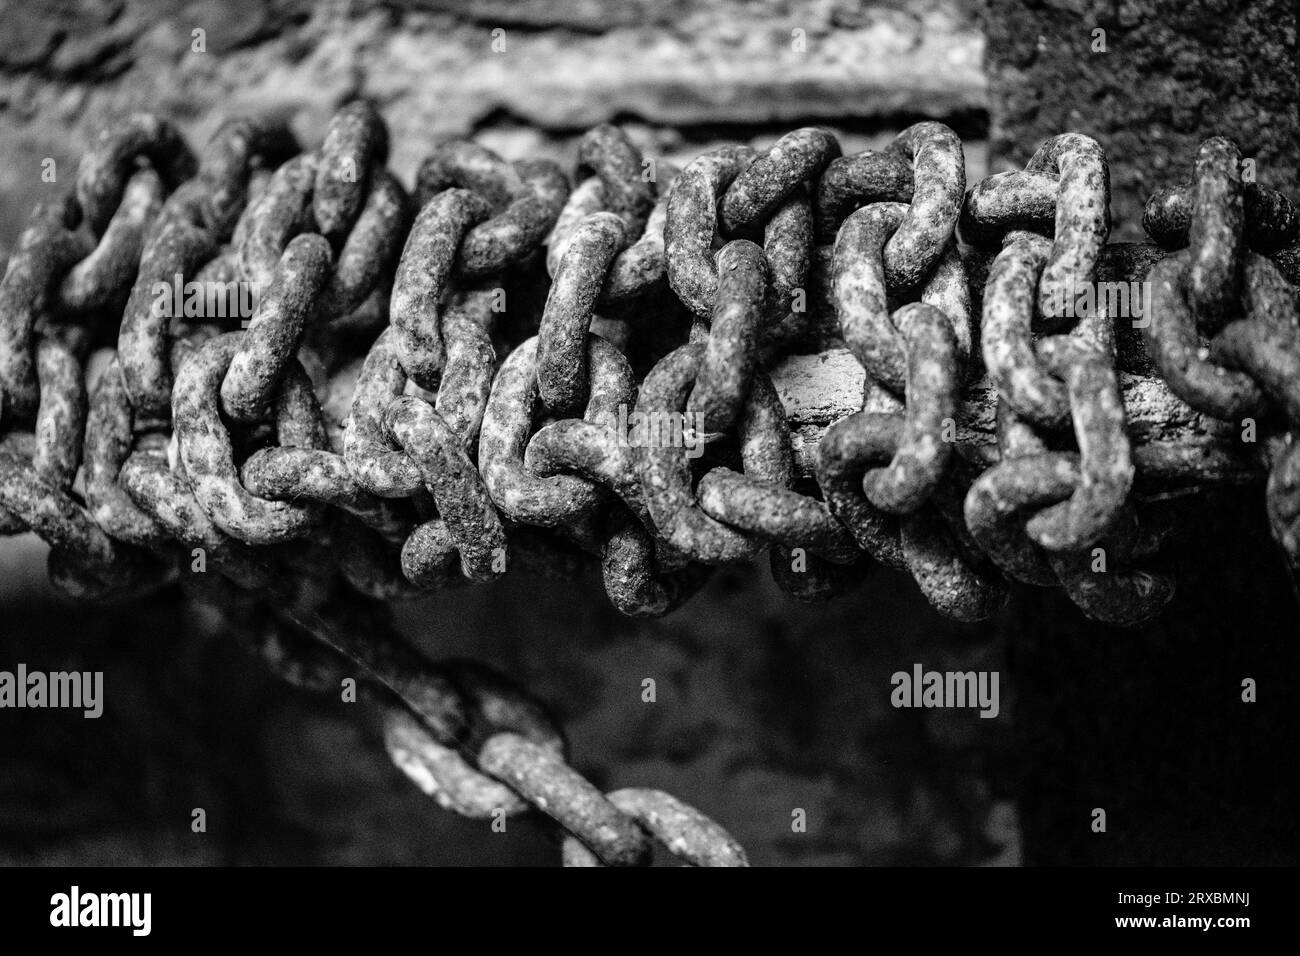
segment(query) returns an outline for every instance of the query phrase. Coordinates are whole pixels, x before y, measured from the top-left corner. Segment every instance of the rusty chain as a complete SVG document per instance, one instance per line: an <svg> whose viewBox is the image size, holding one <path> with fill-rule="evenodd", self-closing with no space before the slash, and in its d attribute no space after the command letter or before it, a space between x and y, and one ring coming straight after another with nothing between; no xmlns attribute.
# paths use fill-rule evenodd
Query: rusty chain
<svg viewBox="0 0 1300 956"><path fill-rule="evenodd" d="M1143 222L1153 243L1110 244L1109 173L1100 145L1078 132L1049 139L1021 170L993 175L967 190L962 142L942 123L918 122L882 150L846 156L825 129L796 129L764 150L724 145L678 169L645 156L620 128L600 125L580 139L572 179L551 161L507 161L472 141L438 143L408 190L387 170L388 128L369 102L342 106L318 148L304 152L282 122L229 121L197 155L168 121L140 114L104 133L82 161L73 190L37 203L0 282L0 533L36 532L50 544L49 573L57 587L82 598L130 598L173 583L234 613L270 608L245 629L249 645L285 680L325 689L356 673L384 715L384 741L395 764L442 806L475 819L539 809L561 829L565 866L645 864L656 841L691 865L746 865L744 850L717 823L668 794L642 787L602 793L568 764L566 739L540 704L501 675L466 661L429 662L395 634L383 604L510 573L577 574L596 564L612 605L627 615L662 615L690 598L716 566L767 554L777 584L799 601L822 601L854 585L874 562L909 573L939 612L964 622L996 614L1014 582L1060 588L1089 618L1128 625L1153 617L1174 593L1174 573L1161 549L1176 523L1173 507L1212 485L1266 480L1268 514L1281 548L1300 566L1300 322L1296 292L1300 215L1284 195L1242 180L1240 151L1223 137L1202 144L1190 179L1152 196ZM1147 282L1145 307L1117 308L1102 286Z"/></svg>

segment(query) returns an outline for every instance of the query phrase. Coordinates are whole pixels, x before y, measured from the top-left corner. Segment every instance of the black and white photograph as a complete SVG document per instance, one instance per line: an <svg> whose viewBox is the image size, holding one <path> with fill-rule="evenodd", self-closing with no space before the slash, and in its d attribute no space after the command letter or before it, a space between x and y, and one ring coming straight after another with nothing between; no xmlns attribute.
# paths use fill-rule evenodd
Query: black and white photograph
<svg viewBox="0 0 1300 956"><path fill-rule="evenodd" d="M189 915L288 880L314 894L385 893L381 870L694 867L847 869L877 920L927 897L961 896L1009 933L1046 912L994 887L1051 895L1056 931L1240 941L1284 912L1254 881L1300 862L1300 58L1291 0L0 0L0 870L25 896L0 895L0 928L103 939L199 939ZM209 903L175 898L198 879Z"/></svg>

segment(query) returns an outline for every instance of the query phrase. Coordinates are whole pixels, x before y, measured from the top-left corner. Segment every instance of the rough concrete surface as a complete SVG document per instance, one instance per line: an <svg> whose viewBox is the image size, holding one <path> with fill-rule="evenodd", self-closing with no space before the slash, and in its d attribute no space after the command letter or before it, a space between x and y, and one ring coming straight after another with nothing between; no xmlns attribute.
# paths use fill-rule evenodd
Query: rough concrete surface
<svg viewBox="0 0 1300 956"><path fill-rule="evenodd" d="M1157 188L1190 179L1192 159L1199 142L1212 135L1231 136L1256 163L1257 181L1294 195L1300 176L1300 57L1297 51L1297 5L1291 0L1045 0L981 0L979 20L988 38L986 60L992 101L990 143L994 171L1022 166L1039 143L1060 131L1077 130L1096 137L1108 153L1112 174L1112 210L1118 238L1140 239L1142 203ZM1098 49L1096 30L1104 30L1105 52Z"/></svg>
<svg viewBox="0 0 1300 956"><path fill-rule="evenodd" d="M409 184L419 161L438 138L473 135L512 158L548 153L572 163L571 140L595 122L628 122L655 153L669 157L725 135L751 136L813 121L845 130L849 151L868 144L852 134L896 127L899 116L952 117L965 134L982 132L984 93L981 37L950 0L907 0L865 6L845 0L683 3L445 2L414 0L308 3L303 0L208 0L86 0L66 6L17 0L0 12L0 197L0 221L11 222L25 213L41 158L51 157L68 170L97 129L135 110L154 110L178 121L194 144L201 144L223 118L245 112L277 111L290 115L305 142L316 142L335 107L353 95L376 98L392 130L394 171ZM194 52L194 30L204 30L205 52ZM495 30L502 30L500 53L493 50ZM13 227L7 226L0 240L13 241Z"/></svg>

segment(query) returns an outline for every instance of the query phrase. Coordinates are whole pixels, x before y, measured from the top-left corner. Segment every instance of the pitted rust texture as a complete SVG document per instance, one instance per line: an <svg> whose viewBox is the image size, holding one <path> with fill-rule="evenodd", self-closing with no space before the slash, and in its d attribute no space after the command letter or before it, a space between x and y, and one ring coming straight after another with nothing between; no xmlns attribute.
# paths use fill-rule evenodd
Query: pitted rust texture
<svg viewBox="0 0 1300 956"><path fill-rule="evenodd" d="M610 517L601 547L601 576L612 605L621 613L630 617L658 617L674 610L696 593L709 578L711 569L695 564L688 564L678 569L660 570L660 543L628 512L615 512Z"/></svg>
<svg viewBox="0 0 1300 956"><path fill-rule="evenodd" d="M400 541L410 529L411 521L395 504L370 494L353 479L342 457L324 449L284 448L262 448L246 460L240 468L240 481L252 495L270 500L293 501L309 500L336 507L352 514L387 538Z"/></svg>
<svg viewBox="0 0 1300 956"><path fill-rule="evenodd" d="M952 239L961 211L965 193L965 173L964 154L960 140L952 130L938 122L924 122L908 127L887 148L911 161L913 186L907 212L884 248L885 278L891 288L908 289L920 285L932 272Z"/></svg>
<svg viewBox="0 0 1300 956"><path fill-rule="evenodd" d="M663 844L677 857L696 867L748 867L748 860L742 847L718 824L695 809L662 791L642 788L629 788L605 794L609 802L641 825L647 833ZM588 867L601 865L600 859L578 840L571 837L565 840L562 851L564 866Z"/></svg>
<svg viewBox="0 0 1300 956"><path fill-rule="evenodd" d="M991 175L972 187L965 198L960 223L960 232L962 240L977 247L995 248L1000 246L1009 231L1032 231L1045 236L1054 226L1059 182L1048 174L1023 171L1008 171Z"/></svg>
<svg viewBox="0 0 1300 956"><path fill-rule="evenodd" d="M1041 547L1053 552L1077 551L1094 542L1114 524L1125 504L1135 475L1125 428L1124 407L1116 374L1105 356L1069 339L1056 338L1045 341L1040 348L1049 370L1064 380L1070 400L1074 430L1080 451L1081 475L1079 484L1068 502L1043 510L1028 523L1027 532Z"/></svg>
<svg viewBox="0 0 1300 956"><path fill-rule="evenodd" d="M454 267L458 276L465 280L489 276L527 257L539 247L553 227L570 193L567 179L556 164L543 160L508 163L486 148L461 140L443 144L423 162L417 175L416 204L422 209L440 193L456 187L473 193L484 207L460 242Z"/></svg>
<svg viewBox="0 0 1300 956"><path fill-rule="evenodd" d="M835 307L845 342L871 378L896 392L903 391L905 378L905 358L899 335L890 320L887 289L883 265L883 248L889 237L898 228L907 210L902 204L876 203L857 210L846 219L836 238L833 283Z"/></svg>
<svg viewBox="0 0 1300 956"><path fill-rule="evenodd" d="M681 185L681 197L670 199L664 237L669 248L668 279L675 293L700 319L709 318L718 293L718 268L712 248L720 230L724 239L746 240L762 227L763 251L771 281L761 311L775 320L787 315L798 326L798 314L806 311L805 288L812 260L813 216L808 185L839 152L838 144L824 130L808 128L786 135L760 156L724 147L691 163L674 184L674 197Z"/></svg>
<svg viewBox="0 0 1300 956"><path fill-rule="evenodd" d="M410 221L408 198L400 183L388 172L381 170L372 175L366 200L341 249L327 286L322 294L320 309L329 317L341 317L356 310L379 285L398 255Z"/></svg>
<svg viewBox="0 0 1300 956"><path fill-rule="evenodd" d="M805 186L801 184L772 215L765 226L763 238L763 251L771 276L771 284L765 308L778 315L790 312L795 306L796 296L804 295L811 266L813 223L811 203Z"/></svg>
<svg viewBox="0 0 1300 956"><path fill-rule="evenodd" d="M717 566L767 552L774 579L796 601L822 601L854 585L875 561L906 572L938 612L961 623L986 619L1004 604L1008 579L1062 588L1090 619L1127 626L1157 615L1175 587L1161 550L1175 510L1213 485L1255 482L1268 469L1267 513L1281 546L1300 567L1300 469L1293 430L1300 425L1295 209L1283 196L1242 183L1235 145L1217 138L1201 148L1193 181L1154 198L1147 223L1161 244L1110 244L1106 159L1090 138L1070 133L1047 141L1023 171L992 176L965 195L960 140L936 122L910 126L885 151L846 158L824 130L797 130L763 153L732 145L656 175L622 130L600 126L581 141L575 190L554 163L504 160L475 143L442 143L421 168L414 198L384 168L387 132L373 107L356 102L336 116L321 147L302 154L284 122L239 120L219 128L188 180L194 158L157 152L173 133L153 118L131 120L86 161L77 191L38 206L0 282L0 534L31 529L50 543L50 580L78 598L136 597L178 581L202 599L232 605L250 590L318 644L252 640L280 673L311 682L350 668L383 711L390 756L435 801L473 817L538 808L566 831L565 862L644 863L656 838L693 865L744 865L744 852L706 815L656 790L599 791L567 764L561 735L538 705L500 676L464 662L431 663L395 637L377 605L511 573L599 573L611 606L627 616L662 616L690 597ZM1152 296L1130 315L1108 300L1082 315L1064 313L1080 290L1149 280ZM117 347L93 354L89 412L82 363L99 343L90 322L121 307ZM227 333L239 284L261 284L250 327ZM215 574L187 571L186 548L204 548ZM192 278L215 289L195 306L180 287ZM1257 416L1258 446L1240 433ZM983 309L978 346L971 303Z"/></svg>
<svg viewBox="0 0 1300 956"><path fill-rule="evenodd" d="M408 236L395 275L390 307L394 341L400 363L407 376L423 387L432 387L445 360L445 348L440 327L440 299L447 287L462 237L476 223L484 219L490 211L485 202L473 193L462 189L449 189L438 194L422 207Z"/></svg>
<svg viewBox="0 0 1300 956"><path fill-rule="evenodd" d="M524 464L524 451L533 430L538 399L536 379L538 342L534 337L520 345L506 359L499 371L486 407L481 429L478 462L486 485L496 505L513 520L543 527L563 526L595 511L600 501L598 490L593 484L570 474L540 478L530 473Z"/></svg>
<svg viewBox="0 0 1300 956"><path fill-rule="evenodd" d="M57 310L76 315L98 308L121 306L133 283L147 232L163 207L164 185L157 173L147 167L133 174L126 185L121 202L93 251L69 270L57 289Z"/></svg>
<svg viewBox="0 0 1300 956"><path fill-rule="evenodd" d="M300 151L299 145L285 122L270 118L238 118L224 122L212 136L199 158L199 178L207 195L207 222L219 236L225 237L231 233L243 212L251 195L259 191L255 186L259 174L269 178L268 167L277 167Z"/></svg>
<svg viewBox="0 0 1300 956"><path fill-rule="evenodd" d="M118 335L118 356L131 405L139 416L164 420L168 417L172 394L172 375L170 352L173 323L184 318L172 315L176 278L192 274L217 251L211 234L186 218L160 216L143 251L137 276L126 305Z"/></svg>
<svg viewBox="0 0 1300 956"><path fill-rule="evenodd" d="M578 144L577 180L589 172L601 181L605 208L620 218L627 236L637 235L643 229L656 197L654 183L648 179L641 154L620 128L605 123L587 131Z"/></svg>
<svg viewBox="0 0 1300 956"><path fill-rule="evenodd" d="M833 292L835 308L845 341L873 380L896 393L904 392L906 377L906 349L895 319L890 316L890 302L904 291L889 285L884 264L884 249L908 216L906 207L896 203L875 203L853 212L842 225L835 244L836 254L833 276ZM947 244L920 292L920 301L937 308L948 317L961 363L966 363L972 348L971 304L964 270L954 245Z"/></svg>
<svg viewBox="0 0 1300 956"><path fill-rule="evenodd" d="M937 309L920 302L900 307L894 319L906 343L907 361L905 421L897 450L887 467L870 470L863 480L865 494L874 506L892 514L911 514L928 500L943 479L956 442L956 414L962 368L950 319Z"/></svg>
<svg viewBox="0 0 1300 956"><path fill-rule="evenodd" d="M40 386L40 401L34 425L34 444L32 465L36 473L66 490L73 484L82 458L82 442L87 412L87 392L81 363L67 346L53 339L44 339L36 346L37 375Z"/></svg>
<svg viewBox="0 0 1300 956"><path fill-rule="evenodd" d="M710 317L717 290L717 271L711 252L718 230L717 205L725 190L741 171L754 161L755 153L748 147L724 146L698 157L686 166L678 177L668 204L664 235L667 249L667 279L679 299L698 317Z"/></svg>
<svg viewBox="0 0 1300 956"><path fill-rule="evenodd" d="M83 214L95 233L102 235L122 199L139 158L146 158L170 191L195 174L196 168L195 156L176 127L172 123L150 114L134 114L102 132L77 169L76 197Z"/></svg>
<svg viewBox="0 0 1300 956"><path fill-rule="evenodd" d="M1026 166L1028 173L1042 172L1058 178L1054 241L1039 286L1039 309L1050 331L1059 331L1064 318L1057 314L1060 307L1079 286L1093 280L1110 230L1110 180L1108 164L1100 145L1088 136L1067 132L1053 138L1039 148Z"/></svg>
<svg viewBox="0 0 1300 956"><path fill-rule="evenodd" d="M662 283L666 271L664 227L671 188L679 173L676 167L666 163L649 165L625 134L601 133L588 147L592 169L603 168L605 172L580 181L569 195L546 240L548 273L554 278L577 228L590 216L604 212L616 215L623 226L623 237L618 250L602 277L598 306L618 307L652 290ZM646 216L642 195L648 195L653 205ZM579 163L579 175L586 171L588 163ZM616 205L610 201L610 196L621 197L621 203ZM601 159L608 152L610 159Z"/></svg>
<svg viewBox="0 0 1300 956"><path fill-rule="evenodd" d="M817 480L832 513L852 533L860 548L882 564L896 570L905 570L906 566L897 537L897 520L873 506L864 494L861 482L863 475L869 467L887 464L895 453L902 435L903 423L901 416L874 412L859 412L840 420L828 429L817 448Z"/></svg>
<svg viewBox="0 0 1300 956"><path fill-rule="evenodd" d="M1288 325L1273 325L1247 319L1230 323L1215 336L1210 352L1216 361L1227 367L1245 370L1260 389L1292 423L1300 421L1300 342L1300 331L1293 322Z"/></svg>
<svg viewBox="0 0 1300 956"><path fill-rule="evenodd" d="M311 231L312 201L320 160L318 153L304 153L289 160L277 169L264 189L246 209L241 222L236 227L236 234L242 238L239 248L240 267L243 277L257 288L267 288L287 245L300 231Z"/></svg>
<svg viewBox="0 0 1300 956"><path fill-rule="evenodd" d="M538 388L541 399L548 409L559 414L572 413L584 404L588 373L585 362L586 342L599 295L614 258L626 241L624 222L612 212L598 212L585 217L568 236L565 251L553 275L538 334Z"/></svg>
<svg viewBox="0 0 1300 956"><path fill-rule="evenodd" d="M1300 556L1291 516L1295 499L1293 429L1300 425L1300 391L1296 387L1300 341L1296 290L1288 281L1293 262L1279 246L1288 241L1294 246L1295 214L1290 203L1242 184L1240 151L1232 141L1216 136L1204 142L1197 152L1191 188L1154 196L1143 219L1156 239L1171 245L1181 240L1181 217L1187 217L1186 249L1161 261L1151 270L1152 301L1144 334L1156 366L1174 392L1201 412L1243 426L1276 409L1282 422L1263 426L1269 431L1271 467L1266 496L1271 527L1294 569L1300 567ZM1275 251L1273 261L1246 247Z"/></svg>
<svg viewBox="0 0 1300 956"><path fill-rule="evenodd" d="M515 349L501 366L489 397L480 432L478 464L492 500L510 519L545 528L570 527L580 538L591 533L591 523L604 497L600 488L586 479L566 474L543 476L535 474L526 466L525 453L538 415L537 362L538 339L534 336ZM583 420L611 431L620 417L631 408L635 394L634 378L625 357L612 345L596 335L587 336L588 398Z"/></svg>
<svg viewBox="0 0 1300 956"><path fill-rule="evenodd" d="M753 161L730 182L718 206L719 222L728 233L737 234L766 220L805 182L816 179L829 163L840 156L840 145L828 131L809 126L786 134Z"/></svg>
<svg viewBox="0 0 1300 956"><path fill-rule="evenodd" d="M504 784L480 772L457 749L437 740L412 714L400 707L388 707L385 716L385 744L395 764L442 807L473 819L489 819L501 813L511 817L529 809L529 803ZM439 670L464 695L471 734L481 740L499 731L510 731L553 753L559 761L567 760L567 747L562 731L557 727L541 704L504 676L474 661L457 660L440 662Z"/></svg>
<svg viewBox="0 0 1300 956"><path fill-rule="evenodd" d="M1248 375L1228 369L1210 360L1198 333L1192 308L1188 300L1187 275L1189 261L1186 253L1178 253L1156 264L1149 274L1151 297L1147 318L1149 323L1143 330L1150 353L1159 372L1176 394L1193 407L1217 418L1236 420L1258 414L1262 407L1263 396L1258 387Z"/></svg>
<svg viewBox="0 0 1300 956"><path fill-rule="evenodd" d="M641 481L649 513L656 527L671 546L703 564L715 565L748 558L758 550L746 536L706 515L695 498L683 435L677 443L658 441L643 450L641 461ZM637 402L637 412L675 423L677 436L688 427L684 416L690 392L702 363L704 348L699 344L688 344L674 351L655 366L642 385ZM770 446L770 440L766 435L757 442L747 442L742 452L746 474L780 482L780 451Z"/></svg>
<svg viewBox="0 0 1300 956"><path fill-rule="evenodd" d="M999 410L1000 443L1003 449L1003 460L976 478L964 502L965 522L975 542L1009 577L1035 585L1050 586L1058 582L1088 617L1113 625L1132 625L1153 617L1173 597L1174 578L1155 569L1115 567L1126 558L1140 557L1132 543L1132 528L1117 529L1118 538L1103 537L1076 551L1042 552L1026 533L1025 521L1034 511L1057 508L1077 494L1083 483L1079 455L1050 452L1028 424L1017 418L1007 405Z"/></svg>
<svg viewBox="0 0 1300 956"><path fill-rule="evenodd" d="M1240 168L1241 154L1234 142L1222 137L1215 137L1202 144L1197 153L1193 183L1194 194L1192 216L1188 234L1190 258L1187 270L1187 294L1199 327L1206 332L1215 332L1240 298L1245 216Z"/></svg>
<svg viewBox="0 0 1300 956"><path fill-rule="evenodd" d="M995 174L969 190L960 220L964 240L987 247L1001 243L1012 232L1027 230L1045 235L1052 230L1053 240L1036 294L1037 308L1044 330L1054 332L1068 331L1070 315L1061 313L1066 302L1073 302L1081 287L1094 281L1110 230L1109 195L1109 168L1100 146L1088 136L1069 132L1049 139L1034 153L1024 171Z"/></svg>
<svg viewBox="0 0 1300 956"><path fill-rule="evenodd" d="M626 506L648 526L654 527L648 516L639 480L638 451L608 427L580 419L562 419L545 425L537 430L528 441L524 455L524 465L528 472L542 478L568 473L579 475L610 490L621 498Z"/></svg>
<svg viewBox="0 0 1300 956"><path fill-rule="evenodd" d="M405 397L389 403L385 411L384 423L395 444L405 449L415 462L438 510L439 516L460 556L461 573L471 581L486 581L505 573L506 538L504 529L479 475L453 430L425 403L413 397Z"/></svg>
<svg viewBox="0 0 1300 956"><path fill-rule="evenodd" d="M832 517L826 505L808 496L726 468L715 468L701 478L697 491L701 509L711 517L755 535L783 544L790 548L806 548L834 563L850 563L857 558L858 552L847 529Z"/></svg>
<svg viewBox="0 0 1300 956"><path fill-rule="evenodd" d="M269 501L252 496L240 482L234 462L231 440L219 412L221 384L243 340L239 333L229 333L211 340L186 360L178 372L172 411L173 426L178 440L180 457L199 503L221 530L244 543L265 545L301 537L319 518L319 509L312 504ZM274 418L281 447L323 448L326 440L319 419L319 408L304 373L295 361L278 391Z"/></svg>
<svg viewBox="0 0 1300 956"><path fill-rule="evenodd" d="M1008 596L1006 582L994 569L979 566L987 562L973 560L964 545L965 528L957 529L946 516L934 508L923 508L902 518L899 525L900 544L908 572L913 576L926 599L945 616L962 623L972 623L988 619L1006 603Z"/></svg>
<svg viewBox="0 0 1300 956"><path fill-rule="evenodd" d="M568 195L568 183L561 170L554 164L546 160L522 161L516 165L523 188L504 210L472 228L462 244L457 262L458 273L467 278L487 276L525 258L538 248L552 227Z"/></svg>
<svg viewBox="0 0 1300 956"><path fill-rule="evenodd" d="M409 497L422 486L422 480L418 469L404 452L392 448L383 432L382 415L387 404L402 394L407 382L396 344L397 330L390 326L373 343L358 374L344 437L343 455L350 471L360 485L379 497Z"/></svg>
<svg viewBox="0 0 1300 956"><path fill-rule="evenodd" d="M54 548L66 551L95 564L111 566L119 555L119 548L71 495L37 473L31 465L21 461L6 449L0 448L0 508L36 533Z"/></svg>
<svg viewBox="0 0 1300 956"><path fill-rule="evenodd" d="M1033 330L1037 287L1050 254L1047 241L1028 233L1012 233L991 267L984 296L981 341L985 364L1000 391L1017 412L1049 427L1061 427L1069 417L1068 393L1060 380L1043 368L1034 345Z"/></svg>
<svg viewBox="0 0 1300 956"><path fill-rule="evenodd" d="M1008 451L1004 461L986 471L975 480L964 502L965 524L981 550L1010 578L1029 584L1051 586L1057 583L1045 556L1028 537L1021 512L1055 504L1072 493L1079 476L1077 462L1067 456L1033 458L1030 452L1022 451L1014 456ZM1029 429L1004 411L1001 431L1003 435L1016 428ZM1043 452L1042 444L1035 441L1032 452Z"/></svg>
<svg viewBox="0 0 1300 956"><path fill-rule="evenodd" d="M443 330L447 356L434 405L436 411L466 450L475 449L496 369L497 354L488 331L491 295L481 293L468 295L463 301L453 304L444 315Z"/></svg>
<svg viewBox="0 0 1300 956"><path fill-rule="evenodd" d="M63 493L69 491L73 484L82 458L82 441L87 411L86 389L81 364L67 346L55 339L42 339L36 346L36 369L39 386L39 403L33 426L30 449L19 450L14 432L0 440L13 451L29 459L32 472ZM0 513L0 534L19 534L25 529L20 518Z"/></svg>
<svg viewBox="0 0 1300 956"><path fill-rule="evenodd" d="M1292 244L1300 235L1300 212L1285 194L1253 182L1243 182L1244 231L1247 244L1253 250L1262 254L1274 253ZM1188 246L1195 199L1194 185L1190 182L1160 189L1147 201L1143 218L1143 228L1151 238L1167 249L1180 249Z"/></svg>
<svg viewBox="0 0 1300 956"><path fill-rule="evenodd" d="M604 863L611 866L646 865L651 851L649 840L632 818L621 812L587 781L556 757L553 752L513 733L500 733L487 740L479 755L480 766L489 774L503 780L532 804L551 817L595 854Z"/></svg>
<svg viewBox="0 0 1300 956"><path fill-rule="evenodd" d="M883 202L910 203L914 194L913 168L907 158L892 150L876 151L868 150L861 153L837 158L826 167L818 181L814 197L815 235L818 243L832 243L844 219L854 210L870 204Z"/></svg>
<svg viewBox="0 0 1300 956"><path fill-rule="evenodd" d="M374 106L366 101L354 101L341 108L332 118L319 151L311 202L315 222L322 234L331 237L342 235L352 227L361 212L372 177L381 172L388 155L388 137L386 125Z"/></svg>
<svg viewBox="0 0 1300 956"><path fill-rule="evenodd" d="M930 505L898 519L876 508L863 493L862 476L871 466L887 464L897 452L904 433L904 422L899 414L860 412L831 426L818 449L817 477L833 514L850 529L860 546L884 565L912 573L926 598L947 616L966 622L988 618L1006 599L1005 585L995 575L975 566L963 547L962 535L955 532L948 517Z"/></svg>
<svg viewBox="0 0 1300 956"><path fill-rule="evenodd" d="M664 284L666 277L666 254L664 234L668 205L679 169L667 163L659 163L657 169L657 199L646 221L642 235L618 254L612 264L601 294L601 304L615 306L626 303Z"/></svg>
<svg viewBox="0 0 1300 956"><path fill-rule="evenodd" d="M304 234L291 240L285 250L267 288L263 292L221 386L222 411L233 421L249 423L266 417L277 389L295 357L303 332L317 305L332 265L332 255L327 241L319 235Z"/></svg>
<svg viewBox="0 0 1300 956"><path fill-rule="evenodd" d="M417 172L415 194L417 205L422 207L438 193L453 187L466 189L479 195L493 208L503 208L523 185L514 166L490 150L473 142L462 140L453 140L441 144L421 164Z"/></svg>
<svg viewBox="0 0 1300 956"><path fill-rule="evenodd" d="M84 442L84 491L87 509L97 523L114 538L136 545L158 545L166 540L166 532L161 526L136 506L119 481L121 469L132 452L135 438L133 417L120 367L115 357L101 372L91 392Z"/></svg>
<svg viewBox="0 0 1300 956"><path fill-rule="evenodd" d="M83 239L73 231L78 224L79 211L71 196L65 195L57 199L44 201L36 206L0 281L0 393L6 418L23 418L35 413L39 399L33 342L34 330L64 272L90 251Z"/></svg>
<svg viewBox="0 0 1300 956"><path fill-rule="evenodd" d="M763 331L763 309L769 278L763 250L747 240L736 240L724 246L717 254L718 286L708 340L701 355L687 409L688 413L702 416L704 431L723 431L737 419L749 392L757 364L757 350Z"/></svg>
<svg viewBox="0 0 1300 956"><path fill-rule="evenodd" d="M742 473L725 467L713 468L701 478L697 490L700 509L709 517L787 549L803 548L833 564L848 564L855 561L859 553L848 530L832 516L826 504L794 490L794 465L789 449L789 425L775 390L765 376L756 379L738 427L742 450L756 446L774 450L763 475Z"/></svg>

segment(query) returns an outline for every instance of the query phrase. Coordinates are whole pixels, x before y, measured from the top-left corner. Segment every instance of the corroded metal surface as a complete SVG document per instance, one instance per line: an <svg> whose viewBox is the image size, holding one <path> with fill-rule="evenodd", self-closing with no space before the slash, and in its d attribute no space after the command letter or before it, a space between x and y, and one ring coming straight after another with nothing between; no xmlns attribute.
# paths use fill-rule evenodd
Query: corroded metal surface
<svg viewBox="0 0 1300 956"><path fill-rule="evenodd" d="M1300 426L1300 320L1288 274L1295 218L1284 198L1243 189L1235 145L1218 137L1201 147L1190 186L1155 197L1148 219L1161 249L1109 247L1109 168L1098 144L1079 133L1052 137L1021 171L992 177L965 194L961 141L941 123L917 123L879 155L842 158L829 132L802 128L763 150L727 145L659 178L622 130L598 126L579 144L576 189L552 162L505 160L469 142L436 146L411 196L387 170L388 130L370 103L345 104L317 150L296 154L277 125L254 120L224 126L196 160L166 122L139 116L97 146L67 198L38 207L0 285L0 505L6 533L31 529L51 543L51 580L79 598L135 595L181 580L212 595L232 586L254 592L322 646L298 659L275 642L264 656L294 680L351 667L387 709L386 742L397 765L444 805L478 818L534 806L567 833L566 862L641 865L656 839L696 865L745 864L744 850L715 822L660 790L601 792L569 763L558 732L530 698L492 672L426 659L402 641L372 603L501 578L539 558L556 572L598 562L610 604L626 616L661 616L691 597L717 567L768 553L776 585L799 602L824 601L853 587L870 560L907 572L939 613L962 624L986 620L1007 601L1009 580L1060 588L1088 618L1127 625L1157 616L1176 584L1161 560L1165 501L1264 476L1276 538L1297 559L1294 427ZM88 403L84 362L98 342L93 319L104 307L122 310L115 351L102 353ZM1137 305L1103 296L1104 283L1142 283L1153 291ZM226 312L243 282L257 293L251 316Z"/></svg>

